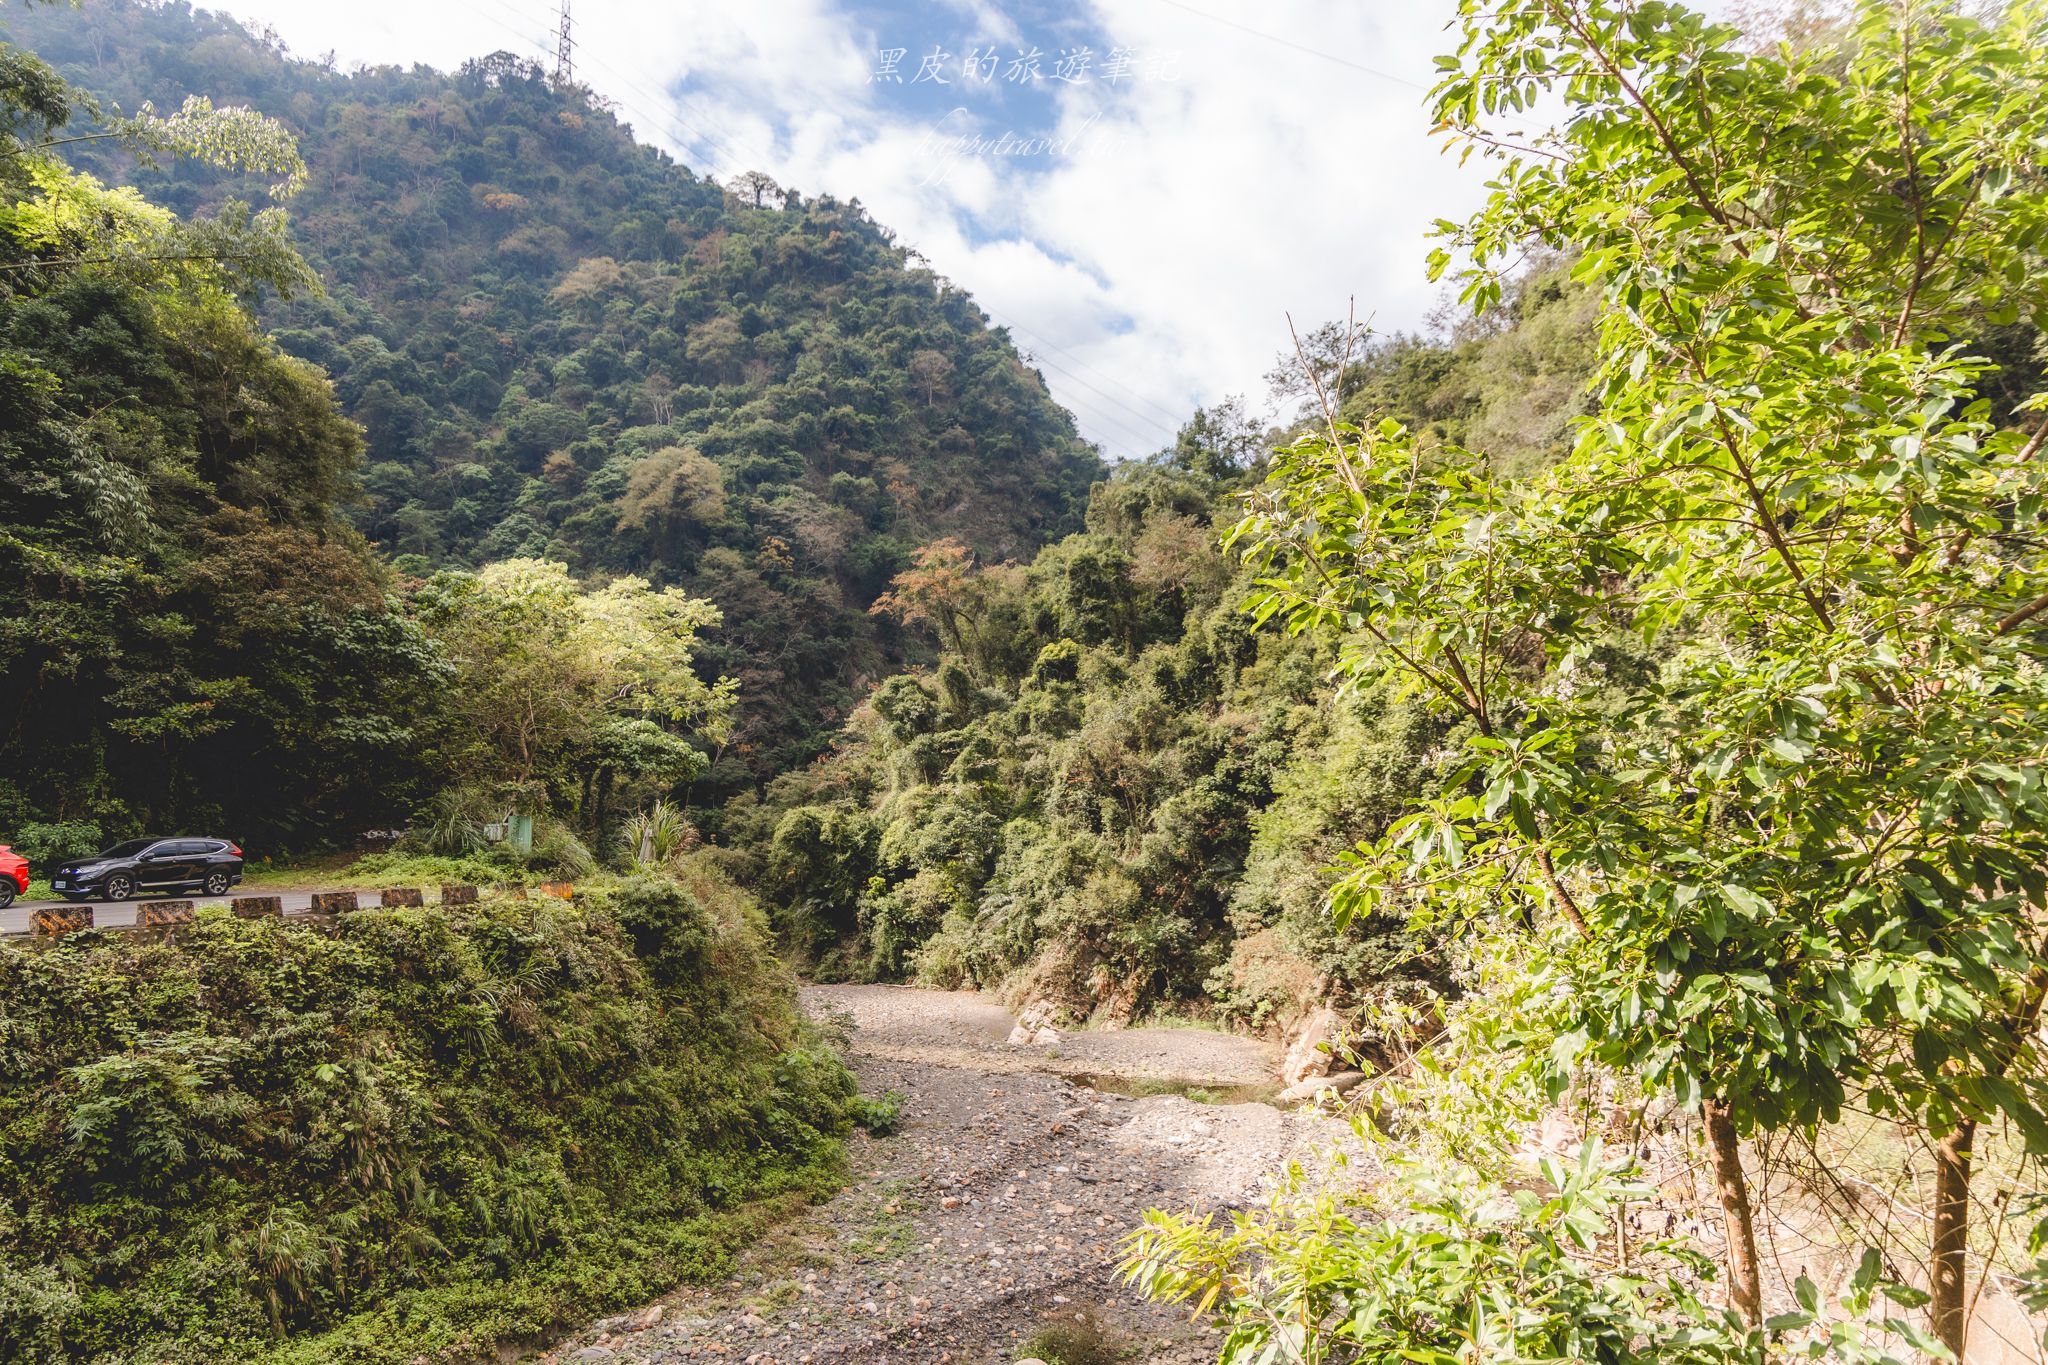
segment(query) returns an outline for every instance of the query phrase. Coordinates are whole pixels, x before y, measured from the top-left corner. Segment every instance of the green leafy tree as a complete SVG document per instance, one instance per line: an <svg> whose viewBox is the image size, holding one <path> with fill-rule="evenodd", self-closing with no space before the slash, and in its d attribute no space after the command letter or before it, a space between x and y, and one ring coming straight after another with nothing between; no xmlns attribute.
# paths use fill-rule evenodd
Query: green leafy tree
<svg viewBox="0 0 2048 1365"><path fill-rule="evenodd" d="M2030 5L1978 19L1941 4L1865 3L1843 54L1744 51L1735 31L1674 6L1532 0L1465 10L1465 42L1436 94L1437 112L1459 144L1506 162L1486 209L1446 232L1436 271L1465 258L1466 299L1489 307L1529 241L1578 253L1574 276L1603 290L1598 398L1570 459L1527 484L1504 483L1455 450L1425 458L1400 424L1331 429L1286 451L1234 537L1265 574L1258 613L1357 642L1345 660L1357 677L1392 676L1472 727L1463 763L1382 840L1360 848L1339 913L1395 902L1428 919L1492 916L1503 897L1548 902L1569 932L1546 943L1573 980L1553 1060L1597 1059L1702 1107L1726 1220L1731 1301L1755 1322L1761 1283L1739 1138L1756 1128L1809 1130L1836 1117L1849 1091L1927 1131L1940 1150L1931 1235L1934 1334L1961 1353L1970 1148L1977 1122L1999 1112L2048 1145L2039 1096L2024 1068L2048 977L2041 867L2048 853L2048 783L2039 746L2045 672L2033 623L2048 603L2048 570L2036 548L2042 432L1998 428L1979 392L1988 370L1966 339L1994 323L2043 324L2048 193L2031 150L2043 135L2044 27ZM1618 707L1590 705L1583 685L1617 632L1655 640L1665 659ZM1569 117L1534 139L1507 133L1553 99Z"/></svg>
<svg viewBox="0 0 2048 1365"><path fill-rule="evenodd" d="M117 835L188 822L229 831L269 849L393 819L419 793L418 728L438 666L430 648L391 611L373 556L338 513L354 495L361 434L339 414L324 376L257 333L238 295L306 289L312 276L287 239L282 209L246 210L230 202L206 217L185 216L71 169L59 156L98 145L269 177L273 198L291 195L305 172L291 139L273 119L195 98L170 117L106 115L33 54L0 46L0 410L0 482L8 505L0 545L0 822L81 821Z"/></svg>
<svg viewBox="0 0 2048 1365"><path fill-rule="evenodd" d="M474 574L445 572L419 586L411 599L411 612L444 653L453 671L445 717L445 767L471 784L520 791L544 790L565 801L603 775L647 772L671 781L701 772L705 761L682 744L688 733L716 742L730 713L733 685L704 683L692 666L698 631L719 621L717 609L676 589L656 589L631 576L585 590L556 562L517 559L498 562Z"/></svg>

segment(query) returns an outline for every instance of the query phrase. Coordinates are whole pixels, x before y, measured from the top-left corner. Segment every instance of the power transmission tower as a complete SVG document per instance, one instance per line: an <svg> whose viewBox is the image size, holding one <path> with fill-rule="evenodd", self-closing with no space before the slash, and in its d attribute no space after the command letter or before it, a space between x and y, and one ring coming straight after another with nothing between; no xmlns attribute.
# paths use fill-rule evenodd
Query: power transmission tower
<svg viewBox="0 0 2048 1365"><path fill-rule="evenodd" d="M574 44L572 36L570 0L561 0L559 23L557 33L555 66L553 76L554 84L558 87L564 87L573 82L573 59L572 52Z"/></svg>

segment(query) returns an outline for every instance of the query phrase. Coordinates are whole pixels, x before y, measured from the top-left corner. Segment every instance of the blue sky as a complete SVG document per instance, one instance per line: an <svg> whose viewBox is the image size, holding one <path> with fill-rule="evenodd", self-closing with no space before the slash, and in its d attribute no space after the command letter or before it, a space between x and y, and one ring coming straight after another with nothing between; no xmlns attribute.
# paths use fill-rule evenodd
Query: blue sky
<svg viewBox="0 0 2048 1365"><path fill-rule="evenodd" d="M942 274L968 288L1042 368L1055 394L1112 456L1143 454L1166 444L1194 405L1244 393L1255 410L1265 403L1263 375L1288 341L1288 314L1305 328L1356 306L1381 332L1422 326L1441 295L1422 275L1429 221L1466 212L1481 196L1481 173L1440 155L1423 108L1433 54L1450 46L1451 0L1113 0L869 0L572 0L578 74L640 132L704 174L763 169L790 187L859 199ZM274 30L298 53L363 64L424 62L446 67L488 50L550 54L557 0L355 0L228 0L219 7Z"/></svg>

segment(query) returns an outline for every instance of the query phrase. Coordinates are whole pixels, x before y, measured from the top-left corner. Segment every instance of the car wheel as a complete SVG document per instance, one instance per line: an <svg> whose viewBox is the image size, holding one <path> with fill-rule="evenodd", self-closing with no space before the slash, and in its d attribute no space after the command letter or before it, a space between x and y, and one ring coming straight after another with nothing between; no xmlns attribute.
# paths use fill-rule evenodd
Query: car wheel
<svg viewBox="0 0 2048 1365"><path fill-rule="evenodd" d="M0 909L6 909L15 901L17 893L17 885L10 879L0 878Z"/></svg>
<svg viewBox="0 0 2048 1365"><path fill-rule="evenodd" d="M215 871L207 875L203 884L204 893L209 896L221 896L226 894L231 884L228 876L225 872Z"/></svg>
<svg viewBox="0 0 2048 1365"><path fill-rule="evenodd" d="M132 879L126 874L115 874L107 878L103 886L103 899L114 902L125 901L133 892Z"/></svg>

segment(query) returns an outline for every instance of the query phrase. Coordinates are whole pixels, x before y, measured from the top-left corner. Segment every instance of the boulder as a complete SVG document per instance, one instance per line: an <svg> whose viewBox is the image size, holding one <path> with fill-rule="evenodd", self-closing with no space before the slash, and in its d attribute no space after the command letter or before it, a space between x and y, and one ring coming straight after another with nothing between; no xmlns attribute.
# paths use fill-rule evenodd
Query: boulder
<svg viewBox="0 0 2048 1365"><path fill-rule="evenodd" d="M1342 1096L1369 1079L1365 1073L1353 1070L1340 1072L1325 1076L1311 1077L1289 1087L1276 1097L1276 1103L1289 1105Z"/></svg>
<svg viewBox="0 0 2048 1365"><path fill-rule="evenodd" d="M1283 1085L1294 1087L1309 1079L1329 1075L1336 1069L1347 1032L1343 1019L1335 1010L1324 1006L1304 1017L1289 1033L1281 1071Z"/></svg>

